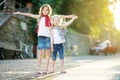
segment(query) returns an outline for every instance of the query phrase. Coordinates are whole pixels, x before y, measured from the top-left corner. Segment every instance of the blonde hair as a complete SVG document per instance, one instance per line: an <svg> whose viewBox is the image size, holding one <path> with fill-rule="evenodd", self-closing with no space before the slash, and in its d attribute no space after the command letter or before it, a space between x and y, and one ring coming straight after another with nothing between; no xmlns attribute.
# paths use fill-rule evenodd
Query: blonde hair
<svg viewBox="0 0 120 80"><path fill-rule="evenodd" d="M44 7L48 7L49 12L48 15L49 17L52 13L52 9L50 5L49 4L46 4L42 5L39 9L39 15L41 16L42 15L42 11Z"/></svg>
<svg viewBox="0 0 120 80"><path fill-rule="evenodd" d="M60 15L53 15L52 17L52 21L54 18L59 18L60 20L59 26L61 26L63 23L63 17L62 19Z"/></svg>

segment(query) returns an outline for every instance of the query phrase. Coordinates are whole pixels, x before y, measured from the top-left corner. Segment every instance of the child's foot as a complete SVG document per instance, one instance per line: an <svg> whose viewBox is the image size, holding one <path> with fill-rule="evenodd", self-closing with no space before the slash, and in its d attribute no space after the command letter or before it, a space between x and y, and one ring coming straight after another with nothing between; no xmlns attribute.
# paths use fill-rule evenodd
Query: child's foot
<svg viewBox="0 0 120 80"><path fill-rule="evenodd" d="M45 71L44 70L43 74L47 74L49 72Z"/></svg>
<svg viewBox="0 0 120 80"><path fill-rule="evenodd" d="M41 74L42 76L43 72L42 71L38 71L40 72L37 72L37 74Z"/></svg>
<svg viewBox="0 0 120 80"><path fill-rule="evenodd" d="M62 74L65 74L67 72L65 71L61 71Z"/></svg>
<svg viewBox="0 0 120 80"><path fill-rule="evenodd" d="M47 74L48 73L48 69L46 69L43 73L43 74Z"/></svg>

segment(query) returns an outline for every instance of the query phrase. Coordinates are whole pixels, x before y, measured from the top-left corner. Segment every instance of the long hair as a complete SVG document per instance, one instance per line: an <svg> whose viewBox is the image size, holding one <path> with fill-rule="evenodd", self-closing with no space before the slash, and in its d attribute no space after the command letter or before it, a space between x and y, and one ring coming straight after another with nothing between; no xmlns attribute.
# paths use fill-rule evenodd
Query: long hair
<svg viewBox="0 0 120 80"><path fill-rule="evenodd" d="M48 7L49 13L48 11L48 15L49 17L52 13L52 9L50 5L49 4L45 4L41 6L39 10L39 14L41 17L42 13L44 7Z"/></svg>
<svg viewBox="0 0 120 80"><path fill-rule="evenodd" d="M42 16L42 12L44 7L48 7L48 12L49 10L48 15L50 17L52 13L52 9L50 5L48 4L44 4L39 8L39 12L38 12L40 16L39 17L37 20L38 23L39 21L40 20Z"/></svg>

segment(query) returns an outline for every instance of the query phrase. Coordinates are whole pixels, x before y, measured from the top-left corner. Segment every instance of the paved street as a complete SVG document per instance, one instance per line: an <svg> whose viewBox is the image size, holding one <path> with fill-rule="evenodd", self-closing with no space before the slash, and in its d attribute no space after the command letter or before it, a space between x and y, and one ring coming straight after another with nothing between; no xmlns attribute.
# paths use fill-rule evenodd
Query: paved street
<svg viewBox="0 0 120 80"><path fill-rule="evenodd" d="M85 64L77 67L73 68L67 70L67 74L59 75L50 77L47 79L44 80L120 80L120 56L112 57L114 56L109 56L109 58L99 60ZM82 63L79 59L78 62L77 60L78 64ZM38 79L39 80L39 76Z"/></svg>
<svg viewBox="0 0 120 80"><path fill-rule="evenodd" d="M18 79L16 80L22 80L20 79L24 80L28 79L27 80L35 78L38 76L42 76L40 75L36 75L36 73L37 73L39 69L38 70L37 59L22 59L24 60L20 59L18 60L0 60L0 80L14 80ZM71 65L78 59L80 58L78 57L69 57L65 58L66 60L66 64L65 68L67 69L69 68L79 66L77 65ZM56 70L59 70L59 66L58 64L60 63L57 63L56 68L57 66ZM45 59L43 59L43 64L41 65L45 66ZM59 59L56 61L59 62Z"/></svg>
<svg viewBox="0 0 120 80"><path fill-rule="evenodd" d="M59 71L59 58L57 61L56 69L56 73L47 75L40 75L36 74L38 70L37 61L37 59L32 59L14 60L0 60L0 80L120 80L120 54L118 54L114 56L89 56L71 57L66 57L65 60L65 68L67 72L66 74L60 74ZM43 67L45 64L45 60L43 60Z"/></svg>

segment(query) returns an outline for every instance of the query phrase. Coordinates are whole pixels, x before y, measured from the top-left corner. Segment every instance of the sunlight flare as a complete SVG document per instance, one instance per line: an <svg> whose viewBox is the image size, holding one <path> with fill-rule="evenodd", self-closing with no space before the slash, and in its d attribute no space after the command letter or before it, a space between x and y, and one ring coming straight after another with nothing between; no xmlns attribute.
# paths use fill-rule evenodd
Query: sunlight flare
<svg viewBox="0 0 120 80"><path fill-rule="evenodd" d="M108 8L111 8L109 9L113 12L114 20L115 18L114 23L115 27L119 30L120 30L120 1L119 1Z"/></svg>

